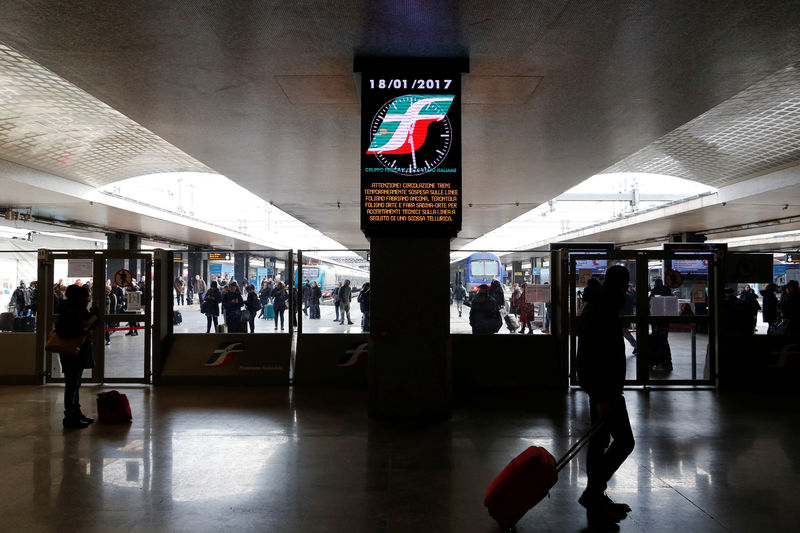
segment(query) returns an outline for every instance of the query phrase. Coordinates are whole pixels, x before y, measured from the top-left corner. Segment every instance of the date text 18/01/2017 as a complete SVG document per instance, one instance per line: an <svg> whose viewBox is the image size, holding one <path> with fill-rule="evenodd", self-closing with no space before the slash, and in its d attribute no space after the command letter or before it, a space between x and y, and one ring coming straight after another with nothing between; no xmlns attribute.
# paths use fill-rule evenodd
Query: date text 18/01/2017
<svg viewBox="0 0 800 533"><path fill-rule="evenodd" d="M398 79L369 79L369 85L370 89L405 89L420 90L427 89L429 90L440 89L448 90L452 83L452 79Z"/></svg>

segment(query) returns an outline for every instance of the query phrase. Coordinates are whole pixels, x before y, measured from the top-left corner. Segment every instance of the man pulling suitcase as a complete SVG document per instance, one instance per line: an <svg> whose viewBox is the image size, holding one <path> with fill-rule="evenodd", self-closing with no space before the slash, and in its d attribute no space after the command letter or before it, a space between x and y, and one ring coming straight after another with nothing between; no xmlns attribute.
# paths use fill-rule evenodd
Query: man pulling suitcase
<svg viewBox="0 0 800 533"><path fill-rule="evenodd" d="M606 271L604 284L601 290L592 291L582 311L578 340L577 360L579 385L588 395L592 423L603 422L589 441L587 455L587 487L578 501L587 511L587 519L592 527L614 529L619 521L627 516L631 509L625 504L613 502L606 494L607 483L634 448L634 440L623 395L626 367L626 361L622 322L619 316L619 311L625 303L625 294L630 276L628 270L620 265L614 265Z"/></svg>

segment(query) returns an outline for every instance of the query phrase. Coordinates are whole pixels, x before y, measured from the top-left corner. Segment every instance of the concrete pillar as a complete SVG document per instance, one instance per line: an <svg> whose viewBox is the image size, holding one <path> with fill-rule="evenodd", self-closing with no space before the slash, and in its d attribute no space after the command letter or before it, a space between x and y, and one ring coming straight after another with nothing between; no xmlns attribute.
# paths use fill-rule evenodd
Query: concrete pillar
<svg viewBox="0 0 800 533"><path fill-rule="evenodd" d="M107 249L111 251L129 250L133 251L138 250L140 243L140 236L121 232L106 233L107 241ZM113 279L114 274L121 269L128 269L134 276L138 282L140 275L136 273L141 271L142 267L138 261L130 261L127 259L109 259L107 262L105 279Z"/></svg>
<svg viewBox="0 0 800 533"><path fill-rule="evenodd" d="M248 282L249 254L245 252L235 252L234 256L235 277L239 285L243 290Z"/></svg>
<svg viewBox="0 0 800 533"><path fill-rule="evenodd" d="M370 251L371 305L371 335L369 347L369 407L371 416L390 419L413 418L444 418L450 416L452 395L451 372L451 351L449 329L449 238L414 238L372 237Z"/></svg>
<svg viewBox="0 0 800 533"><path fill-rule="evenodd" d="M511 282L513 286L513 284L517 284L521 286L524 281L524 273L522 269L522 261L511 261L512 269L512 278Z"/></svg>
<svg viewBox="0 0 800 533"><path fill-rule="evenodd" d="M188 275L190 280L194 280L195 275L199 274L207 283L206 274L202 267L203 252L200 252L198 247L190 247L189 249L187 261L188 269Z"/></svg>

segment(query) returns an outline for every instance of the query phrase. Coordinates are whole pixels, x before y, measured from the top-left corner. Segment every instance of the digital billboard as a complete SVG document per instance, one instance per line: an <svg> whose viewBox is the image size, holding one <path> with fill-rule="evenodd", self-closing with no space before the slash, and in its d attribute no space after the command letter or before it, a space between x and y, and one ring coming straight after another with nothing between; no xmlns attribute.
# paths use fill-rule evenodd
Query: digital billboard
<svg viewBox="0 0 800 533"><path fill-rule="evenodd" d="M452 65L443 59L438 69L413 71L414 60L404 60L400 64L387 59L385 63L372 62L369 70L362 71L361 166L361 228L368 237L381 235L406 236L456 236L461 227L461 74L458 63ZM393 64L402 67L393 71Z"/></svg>

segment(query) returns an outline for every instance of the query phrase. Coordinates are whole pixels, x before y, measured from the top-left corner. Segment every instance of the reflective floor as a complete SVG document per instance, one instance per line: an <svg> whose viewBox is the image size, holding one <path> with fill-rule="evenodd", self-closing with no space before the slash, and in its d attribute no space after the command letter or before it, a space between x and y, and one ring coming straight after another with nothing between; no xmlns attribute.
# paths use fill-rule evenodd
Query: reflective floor
<svg viewBox="0 0 800 533"><path fill-rule="evenodd" d="M131 426L96 425L84 430L61 429L62 390L59 386L39 387L0 387L0 522L3 531L176 532L256 531L261 532L499 532L482 504L487 485L514 455L533 443L544 446L558 457L588 426L584 395L578 392L475 395L457 400L452 419L435 423L389 423L367 418L365 391L271 388L117 387L129 396L135 417ZM620 530L643 532L766 532L799 531L800 425L796 397L740 394L702 390L626 391L637 448L611 483L609 494L634 508ZM586 483L583 453L565 469L552 493L518 523L518 531L588 532L584 513L575 501ZM105 387L82 388L84 410L94 414L93 396Z"/></svg>

